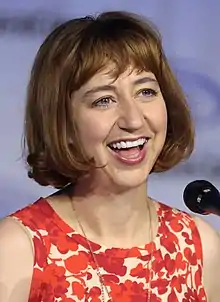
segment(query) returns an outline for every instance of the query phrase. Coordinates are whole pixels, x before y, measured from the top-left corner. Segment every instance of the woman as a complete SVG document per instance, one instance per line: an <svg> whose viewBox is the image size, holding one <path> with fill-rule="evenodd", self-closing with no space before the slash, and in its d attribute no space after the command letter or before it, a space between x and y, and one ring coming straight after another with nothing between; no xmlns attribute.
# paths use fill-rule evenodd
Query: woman
<svg viewBox="0 0 220 302"><path fill-rule="evenodd" d="M40 48L34 63L28 88L25 122L25 138L29 176L41 185L59 189L56 193L38 201L4 219L0 227L0 301L8 302L97 301L173 301L219 301L220 291L218 284L220 273L220 245L218 236L212 228L202 220L181 212L150 198L147 193L146 182L150 173L166 171L188 157L193 149L194 134L189 110L179 84L172 73L162 49L160 36L150 23L134 15L123 12L106 12L96 18L88 17L68 21L57 28L48 36Z"/></svg>

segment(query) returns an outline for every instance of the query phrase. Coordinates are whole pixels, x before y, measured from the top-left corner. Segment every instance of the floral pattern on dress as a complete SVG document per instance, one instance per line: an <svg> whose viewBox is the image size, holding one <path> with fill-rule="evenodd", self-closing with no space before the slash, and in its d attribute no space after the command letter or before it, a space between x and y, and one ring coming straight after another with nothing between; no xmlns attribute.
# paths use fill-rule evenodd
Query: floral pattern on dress
<svg viewBox="0 0 220 302"><path fill-rule="evenodd" d="M107 248L96 243L90 242L99 266L107 288L111 295L113 302L147 302L150 294L150 302L202 302L207 300L202 280L202 271L203 267L202 256L202 246L198 230L193 219L189 214L160 203L157 211L159 224L157 236L154 241L143 246L129 249L121 248ZM74 230L63 221L44 198L40 198L38 201L11 215L22 223L27 229L33 241L35 255L33 273L29 302L102 302L102 290L94 261L85 238ZM107 293L105 293L105 300L110 302ZM150 260L151 271L148 266Z"/></svg>

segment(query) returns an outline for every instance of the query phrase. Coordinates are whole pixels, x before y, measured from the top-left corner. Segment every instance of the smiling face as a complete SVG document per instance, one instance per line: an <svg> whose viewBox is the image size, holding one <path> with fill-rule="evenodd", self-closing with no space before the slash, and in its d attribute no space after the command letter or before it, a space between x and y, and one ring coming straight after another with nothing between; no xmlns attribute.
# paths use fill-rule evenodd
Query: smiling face
<svg viewBox="0 0 220 302"><path fill-rule="evenodd" d="M160 153L165 141L167 126L167 113L165 103L158 83L154 75L150 72L140 72L130 69L127 70L116 79L113 79L110 68L98 73L73 94L73 106L75 122L81 142L82 146L89 158L94 158L95 165L103 168L96 168L93 172L93 180L99 186L110 185L129 188L140 186L145 182Z"/></svg>

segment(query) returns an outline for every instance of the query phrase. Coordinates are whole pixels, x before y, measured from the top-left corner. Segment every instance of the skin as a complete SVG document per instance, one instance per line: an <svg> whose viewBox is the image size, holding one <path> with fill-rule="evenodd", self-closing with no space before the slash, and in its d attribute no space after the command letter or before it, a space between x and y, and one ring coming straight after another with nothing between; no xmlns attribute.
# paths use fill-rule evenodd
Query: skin
<svg viewBox="0 0 220 302"><path fill-rule="evenodd" d="M167 115L165 103L158 84L154 75L149 72L138 73L129 69L115 81L109 74L110 68L97 74L73 95L73 110L76 111L76 122L81 140L81 142L88 155L95 158L96 165L99 166L107 165L102 169L96 169L92 176L93 187L96 187L100 191L111 189L115 194L131 189L135 190L145 182L164 144L166 135ZM131 167L116 160L107 146L111 141L136 138L146 136L150 138L148 145L146 158L141 164ZM95 92L96 87L100 87L100 91Z"/></svg>
<svg viewBox="0 0 220 302"><path fill-rule="evenodd" d="M88 156L95 159L96 166L101 167L93 170L89 176L79 180L72 195L77 212L90 238L113 247L121 242L122 237L124 246L132 246L137 243L142 244L146 242L146 232L141 233L140 229L149 229L147 202L146 180L164 144L166 136L167 115L165 103L155 76L149 72L139 73L131 68L127 70L115 80L111 76L110 72L114 66L109 66L108 68L98 73L73 95L73 109L81 142ZM148 137L146 157L141 163L133 166L127 165L117 160L108 145L115 140L135 139L140 137ZM156 215L155 208L152 214ZM73 226L77 228L77 224Z"/></svg>
<svg viewBox="0 0 220 302"><path fill-rule="evenodd" d="M98 168L94 168L89 175L80 179L74 188L70 188L48 197L48 201L51 205L67 223L81 233L75 214L80 219L87 236L91 240L112 247L129 247L145 244L155 236L157 229L156 203L147 196L147 190L146 181L150 172L164 145L167 128L167 113L165 103L158 84L153 74L149 72L137 73L132 67L127 70L115 80L110 76L109 72L114 66L110 66L98 73L91 79L72 96L73 110L81 142L89 157L93 157ZM0 224L0 301L11 302L21 302L28 301L28 296L33 266L33 248L32 243L27 234L13 219L6 218ZM212 227L199 218L195 218L201 235L204 258L204 283L209 302L219 302L220 291L218 281L220 277L220 242L219 237ZM124 164L117 160L108 146L112 141L143 137L148 137L146 156L142 162L132 166ZM152 234L148 231L152 223ZM103 86L97 90L93 92L97 86ZM74 214L73 204L75 208Z"/></svg>

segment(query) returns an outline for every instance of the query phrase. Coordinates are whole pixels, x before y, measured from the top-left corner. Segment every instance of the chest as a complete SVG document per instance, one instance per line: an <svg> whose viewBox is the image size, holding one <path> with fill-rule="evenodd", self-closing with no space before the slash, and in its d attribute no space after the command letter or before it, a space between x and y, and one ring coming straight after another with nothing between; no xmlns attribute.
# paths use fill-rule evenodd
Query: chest
<svg viewBox="0 0 220 302"><path fill-rule="evenodd" d="M201 281L202 269L198 262L190 263L182 252L176 252L172 256L162 248L155 251L151 257L147 254L140 254L136 257L119 257L122 255L109 255L104 252L100 252L96 254L96 264L88 251L84 250L78 250L74 252L62 253L53 248L47 259L47 267L42 270L39 268L35 267L35 272L40 269L44 282L45 289L41 296L41 300L32 300L34 301L57 302L64 301L69 302L73 301L78 302L84 301L99 302L105 302L110 301L109 296L115 302L123 301L130 302L144 302L150 301L161 302L166 301L175 302L206 301L205 294ZM37 298L34 289L37 287L33 284L31 296ZM33 283L35 282L35 278L33 278Z"/></svg>

